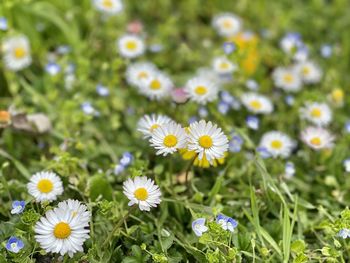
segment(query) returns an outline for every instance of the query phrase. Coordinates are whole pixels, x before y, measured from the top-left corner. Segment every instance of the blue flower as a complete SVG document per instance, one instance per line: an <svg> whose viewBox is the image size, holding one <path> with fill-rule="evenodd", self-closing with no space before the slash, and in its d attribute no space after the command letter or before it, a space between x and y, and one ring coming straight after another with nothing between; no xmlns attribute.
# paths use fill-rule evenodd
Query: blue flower
<svg viewBox="0 0 350 263"><path fill-rule="evenodd" d="M5 31L8 29L7 19L4 17L0 17L0 30Z"/></svg>
<svg viewBox="0 0 350 263"><path fill-rule="evenodd" d="M350 133L350 121L348 121L346 122L344 127L346 132L349 133Z"/></svg>
<svg viewBox="0 0 350 263"><path fill-rule="evenodd" d="M350 158L348 158L344 160L343 163L343 164L345 171L349 173L350 171Z"/></svg>
<svg viewBox="0 0 350 263"><path fill-rule="evenodd" d="M109 95L109 89L106 87L100 84L99 83L96 87L96 91L98 94L99 95L103 97L105 97Z"/></svg>
<svg viewBox="0 0 350 263"><path fill-rule="evenodd" d="M227 230L231 232L234 232L234 229L238 226L238 222L232 218L224 215L223 214L219 214L216 218L216 223L220 225L224 230Z"/></svg>
<svg viewBox="0 0 350 263"><path fill-rule="evenodd" d="M259 85L256 81L252 79L248 79L245 84L248 89L253 90L255 91L259 89Z"/></svg>
<svg viewBox="0 0 350 263"><path fill-rule="evenodd" d="M129 166L132 163L133 159L133 155L129 152L125 152L120 160L120 164L124 166L125 167Z"/></svg>
<svg viewBox="0 0 350 263"><path fill-rule="evenodd" d="M345 239L350 237L350 229L344 228L345 229L341 229L338 233L337 235L342 238Z"/></svg>
<svg viewBox="0 0 350 263"><path fill-rule="evenodd" d="M154 53L157 53L162 51L163 49L163 45L159 44L151 44L149 48L150 51Z"/></svg>
<svg viewBox="0 0 350 263"><path fill-rule="evenodd" d="M190 117L188 121L190 125L192 123L193 123L197 121L197 117L195 116L191 116L193 117Z"/></svg>
<svg viewBox="0 0 350 263"><path fill-rule="evenodd" d="M230 109L231 108L230 105L223 101L220 101L218 105L218 111L223 114L226 115Z"/></svg>
<svg viewBox="0 0 350 263"><path fill-rule="evenodd" d="M232 104L236 99L228 92L227 91L223 91L220 93L220 97L222 101L228 104Z"/></svg>
<svg viewBox="0 0 350 263"><path fill-rule="evenodd" d="M288 178L290 178L294 176L295 172L295 166L293 162L287 162L285 165L285 176Z"/></svg>
<svg viewBox="0 0 350 263"><path fill-rule="evenodd" d="M256 149L257 151L263 159L266 159L271 157L271 155L268 150L264 147L259 147Z"/></svg>
<svg viewBox="0 0 350 263"><path fill-rule="evenodd" d="M6 245L6 249L11 252L16 253L18 253L24 246L24 245L23 241L17 238L18 237L11 236L8 241Z"/></svg>
<svg viewBox="0 0 350 263"><path fill-rule="evenodd" d="M204 218L199 218L195 220L192 223L192 228L196 236L202 236L202 234L208 230L208 227L205 226L205 223L206 219Z"/></svg>
<svg viewBox="0 0 350 263"><path fill-rule="evenodd" d="M13 200L11 214L19 214L23 212L25 207L25 201L21 201L15 200L14 202Z"/></svg>
<svg viewBox="0 0 350 263"><path fill-rule="evenodd" d="M331 57L333 52L333 48L332 46L328 44L325 44L321 46L320 52L322 57L327 58Z"/></svg>
<svg viewBox="0 0 350 263"><path fill-rule="evenodd" d="M287 105L292 106L293 105L295 101L294 96L290 95L288 95L285 97L285 101Z"/></svg>
<svg viewBox="0 0 350 263"><path fill-rule="evenodd" d="M116 165L115 165L114 169L114 173L115 175L119 175L121 173L125 170L125 167L123 165L119 164L118 164Z"/></svg>
<svg viewBox="0 0 350 263"><path fill-rule="evenodd" d="M48 62L50 63L47 63L45 67L45 71L52 76L54 76L58 74L60 72L61 68L58 64L53 62Z"/></svg>
<svg viewBox="0 0 350 263"><path fill-rule="evenodd" d="M61 45L57 47L56 52L62 55L69 53L71 50L70 46L66 45Z"/></svg>
<svg viewBox="0 0 350 263"><path fill-rule="evenodd" d="M204 107L200 107L198 111L199 116L202 118L204 118L208 116L208 110Z"/></svg>
<svg viewBox="0 0 350 263"><path fill-rule="evenodd" d="M90 115L92 115L97 112L95 110L93 107L90 102L85 102L81 104L81 108L85 114Z"/></svg>
<svg viewBox="0 0 350 263"><path fill-rule="evenodd" d="M259 126L259 121L258 117L254 116L251 116L251 115L246 118L246 123L249 128L254 130L258 130Z"/></svg>
<svg viewBox="0 0 350 263"><path fill-rule="evenodd" d="M230 54L236 50L236 45L232 42L225 42L223 45L223 49L225 53L226 54Z"/></svg>
<svg viewBox="0 0 350 263"><path fill-rule="evenodd" d="M235 152L240 152L242 147L243 141L243 139L238 135L234 135L230 141L229 144L229 151L232 152L237 153Z"/></svg>

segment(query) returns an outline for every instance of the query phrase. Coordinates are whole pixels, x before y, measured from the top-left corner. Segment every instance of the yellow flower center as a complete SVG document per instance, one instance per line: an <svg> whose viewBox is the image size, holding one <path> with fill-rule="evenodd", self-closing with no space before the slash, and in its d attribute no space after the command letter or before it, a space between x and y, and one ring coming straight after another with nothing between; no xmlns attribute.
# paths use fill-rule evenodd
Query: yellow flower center
<svg viewBox="0 0 350 263"><path fill-rule="evenodd" d="M261 102L257 100L254 100L250 102L250 105L253 109L258 110L262 108L262 106Z"/></svg>
<svg viewBox="0 0 350 263"><path fill-rule="evenodd" d="M200 137L199 140L199 145L202 147L207 149L208 148L212 147L213 143L212 139L211 137L207 135L204 135Z"/></svg>
<svg viewBox="0 0 350 263"><path fill-rule="evenodd" d="M152 80L152 82L150 84L150 88L153 90L157 90L161 88L161 84L160 81L155 79L156 80Z"/></svg>
<svg viewBox="0 0 350 263"><path fill-rule="evenodd" d="M274 149L281 149L282 147L282 142L279 140L273 140L271 143L271 147Z"/></svg>
<svg viewBox="0 0 350 263"><path fill-rule="evenodd" d="M16 47L14 50L14 56L18 59L19 59L23 58L26 54L26 52L24 48L22 47Z"/></svg>
<svg viewBox="0 0 350 263"><path fill-rule="evenodd" d="M207 93L207 88L203 86L199 86L195 88L195 93L198 95L203 95Z"/></svg>
<svg viewBox="0 0 350 263"><path fill-rule="evenodd" d="M171 148L169 147L174 147L177 143L177 137L173 135L170 134L170 135L165 136L164 141L163 139L163 143L166 147Z"/></svg>
<svg viewBox="0 0 350 263"><path fill-rule="evenodd" d="M138 74L138 79L147 78L148 77L148 73L143 71Z"/></svg>
<svg viewBox="0 0 350 263"><path fill-rule="evenodd" d="M304 75L308 75L310 72L310 68L306 67L303 67L302 72Z"/></svg>
<svg viewBox="0 0 350 263"><path fill-rule="evenodd" d="M65 239L70 236L71 232L71 228L70 228L69 224L68 224L64 222L57 223L54 229L54 236L59 239Z"/></svg>
<svg viewBox="0 0 350 263"><path fill-rule="evenodd" d="M220 64L220 68L223 69L228 69L229 67L229 63L225 62L223 62Z"/></svg>
<svg viewBox="0 0 350 263"><path fill-rule="evenodd" d="M47 193L51 192L53 188L53 184L51 180L47 179L42 179L38 182L37 186L38 190L43 193Z"/></svg>
<svg viewBox="0 0 350 263"><path fill-rule="evenodd" d="M344 97L344 93L342 89L336 89L332 91L332 96L333 100L337 102L341 102L342 101Z"/></svg>
<svg viewBox="0 0 350 263"><path fill-rule="evenodd" d="M148 193L146 189L144 188L139 188L135 190L134 194L135 198L141 201L145 201L148 197Z"/></svg>
<svg viewBox="0 0 350 263"><path fill-rule="evenodd" d="M130 50L135 50L137 47L137 45L135 41L128 41L126 44L126 48Z"/></svg>
<svg viewBox="0 0 350 263"><path fill-rule="evenodd" d="M322 111L318 108L314 108L310 111L312 112L310 113L312 117L317 118L321 117L322 113Z"/></svg>
<svg viewBox="0 0 350 263"><path fill-rule="evenodd" d="M310 142L312 145L319 146L321 145L321 139L319 137L315 137L311 139Z"/></svg>
<svg viewBox="0 0 350 263"><path fill-rule="evenodd" d="M231 28L232 26L232 22L231 21L227 19L227 21L226 19L223 23L223 27L227 29Z"/></svg>
<svg viewBox="0 0 350 263"><path fill-rule="evenodd" d="M103 6L107 8L112 8L113 6L113 2L110 0L103 0L102 3Z"/></svg>
<svg viewBox="0 0 350 263"><path fill-rule="evenodd" d="M288 83L292 83L294 79L292 75L290 74L285 74L284 77L285 82Z"/></svg>
<svg viewBox="0 0 350 263"><path fill-rule="evenodd" d="M152 132L159 127L161 126L158 124L153 124L150 128L151 133Z"/></svg>

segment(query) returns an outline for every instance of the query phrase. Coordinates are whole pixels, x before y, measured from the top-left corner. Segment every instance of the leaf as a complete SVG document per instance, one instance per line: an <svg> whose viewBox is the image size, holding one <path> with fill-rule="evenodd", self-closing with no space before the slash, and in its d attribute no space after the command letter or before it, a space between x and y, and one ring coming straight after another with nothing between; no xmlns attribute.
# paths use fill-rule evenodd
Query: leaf
<svg viewBox="0 0 350 263"><path fill-rule="evenodd" d="M110 202L112 199L112 188L110 184L104 174L98 174L89 178L89 187L90 197L92 200L96 200L99 196L101 196L105 199L109 200Z"/></svg>

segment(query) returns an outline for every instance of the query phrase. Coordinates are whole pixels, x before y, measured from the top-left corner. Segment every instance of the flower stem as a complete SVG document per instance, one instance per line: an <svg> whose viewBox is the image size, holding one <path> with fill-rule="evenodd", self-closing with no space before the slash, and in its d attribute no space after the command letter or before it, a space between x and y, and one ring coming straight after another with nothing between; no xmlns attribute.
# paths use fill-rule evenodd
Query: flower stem
<svg viewBox="0 0 350 263"><path fill-rule="evenodd" d="M189 173L193 165L195 160L197 157L197 155L195 156L194 157L188 165L185 173L185 181L187 189L189 190L190 186L189 188L190 185L189 184L189 177L188 179Z"/></svg>

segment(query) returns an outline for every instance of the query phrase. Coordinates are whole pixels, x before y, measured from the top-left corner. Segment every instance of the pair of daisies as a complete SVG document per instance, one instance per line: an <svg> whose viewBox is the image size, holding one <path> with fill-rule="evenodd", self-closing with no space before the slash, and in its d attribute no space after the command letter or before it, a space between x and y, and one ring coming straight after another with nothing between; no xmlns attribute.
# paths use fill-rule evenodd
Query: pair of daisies
<svg viewBox="0 0 350 263"><path fill-rule="evenodd" d="M322 76L322 72L318 65L314 61L307 60L298 63L298 64L288 67L279 67L275 69L272 75L273 80L276 87L288 92L295 92L299 91L302 87L303 83L308 84L315 84L320 81Z"/></svg>
<svg viewBox="0 0 350 263"><path fill-rule="evenodd" d="M221 129L215 124L202 120L198 122L191 123L189 127L184 128L179 124L175 122L166 116L153 114L151 115L146 115L139 120L138 125L138 131L143 132L144 137L150 141L151 145L157 150L156 154L165 156L169 154L172 154L182 149L187 149L188 151L196 153L196 157L200 160L205 159L212 163L216 160L224 157L228 149L228 139Z"/></svg>

